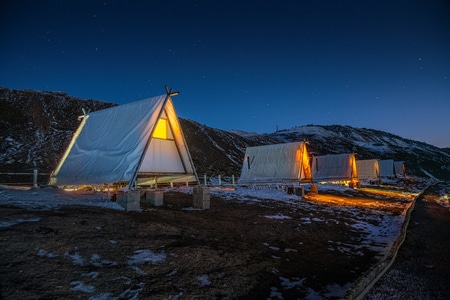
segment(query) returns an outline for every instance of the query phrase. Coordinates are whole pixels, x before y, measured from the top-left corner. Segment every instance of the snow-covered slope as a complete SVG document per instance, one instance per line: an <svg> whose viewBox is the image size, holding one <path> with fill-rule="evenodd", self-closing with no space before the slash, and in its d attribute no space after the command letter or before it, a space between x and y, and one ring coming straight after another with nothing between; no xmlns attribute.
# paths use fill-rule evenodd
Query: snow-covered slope
<svg viewBox="0 0 450 300"><path fill-rule="evenodd" d="M346 153L355 151L358 159L375 158L401 160L406 161L408 174L424 177L432 176L439 179L450 181L450 148L442 149L428 144L407 139L382 131L338 125L330 126L310 125L300 126L267 134L258 134L245 132L238 130L228 131L212 128L187 119L181 119L180 121L199 176L206 174L210 176L239 176L245 148L249 146L308 140L308 149L312 154L319 155L335 153ZM82 107L89 112L110 107L116 104L100 101L79 99L60 92L46 92L23 90L11 90L0 87L0 161L0 172L31 172L36 164L39 172L48 173L53 170L79 123L77 117L82 114ZM0 174L0 182L7 180L17 182L18 176L10 177ZM45 181L45 174L39 180Z"/></svg>

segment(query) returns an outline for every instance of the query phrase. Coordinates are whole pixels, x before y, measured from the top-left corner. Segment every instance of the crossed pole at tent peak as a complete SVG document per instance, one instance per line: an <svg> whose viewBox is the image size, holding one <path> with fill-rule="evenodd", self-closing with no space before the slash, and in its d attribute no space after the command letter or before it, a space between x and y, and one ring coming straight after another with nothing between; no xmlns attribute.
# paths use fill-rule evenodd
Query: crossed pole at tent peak
<svg viewBox="0 0 450 300"><path fill-rule="evenodd" d="M179 92L178 91L176 92L173 91L173 88L170 88L169 90L168 86L165 86L165 88L167 96L169 96L170 97L179 95Z"/></svg>

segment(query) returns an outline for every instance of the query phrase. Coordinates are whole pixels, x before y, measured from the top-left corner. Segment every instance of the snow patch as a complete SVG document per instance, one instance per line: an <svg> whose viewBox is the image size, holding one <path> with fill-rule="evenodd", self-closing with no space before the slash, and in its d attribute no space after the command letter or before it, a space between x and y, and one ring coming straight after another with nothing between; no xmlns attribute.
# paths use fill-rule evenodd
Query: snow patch
<svg viewBox="0 0 450 300"><path fill-rule="evenodd" d="M70 254L69 252L65 252L64 256L67 257L71 258L73 260L73 264L75 265L84 266L84 260L79 253Z"/></svg>
<svg viewBox="0 0 450 300"><path fill-rule="evenodd" d="M71 205L75 205L92 206L118 210L125 210L122 206L116 202L109 200L106 193L95 193L87 194L80 191L73 191L71 192L53 188L31 188L29 187L13 188L5 186L0 186L0 191L2 195L0 198L0 205L5 204L21 207L31 210L55 210L62 206Z"/></svg>
<svg viewBox="0 0 450 300"><path fill-rule="evenodd" d="M164 252L156 253L150 250L146 249L142 250L136 250L135 252L136 254L130 257L129 256L130 260L128 260L128 265L130 266L134 266L143 265L147 263L156 264L162 263L166 258L166 254Z"/></svg>
<svg viewBox="0 0 450 300"><path fill-rule="evenodd" d="M95 292L96 288L93 286L87 285L81 281L73 281L69 283L73 286L71 289L71 290L79 292L90 293L91 293Z"/></svg>
<svg viewBox="0 0 450 300"><path fill-rule="evenodd" d="M301 287L306 278L301 279L299 278L293 278L291 279L283 277L279 277L279 278L281 282L281 286L285 289L292 289L296 287Z"/></svg>
<svg viewBox="0 0 450 300"><path fill-rule="evenodd" d="M329 299L337 298L342 299L346 294L351 287L353 285L350 283L348 283L342 286L338 284L334 284L328 285L326 286L327 292L328 293L325 293L326 298L331 298Z"/></svg>
<svg viewBox="0 0 450 300"><path fill-rule="evenodd" d="M211 283L207 274L205 274L203 275L197 276L196 278L199 282L199 287L202 287L211 285Z"/></svg>
<svg viewBox="0 0 450 300"><path fill-rule="evenodd" d="M276 215L266 215L263 217L270 219L276 219L281 220L288 219L292 219L291 217L280 214Z"/></svg>
<svg viewBox="0 0 450 300"><path fill-rule="evenodd" d="M23 219L19 219L11 221L0 222L0 228L4 228L13 226L19 224L29 222L37 222L41 220L40 218L34 217L36 218Z"/></svg>
<svg viewBox="0 0 450 300"><path fill-rule="evenodd" d="M40 257L55 258L59 256L55 254L54 254L43 249L39 249L37 255Z"/></svg>

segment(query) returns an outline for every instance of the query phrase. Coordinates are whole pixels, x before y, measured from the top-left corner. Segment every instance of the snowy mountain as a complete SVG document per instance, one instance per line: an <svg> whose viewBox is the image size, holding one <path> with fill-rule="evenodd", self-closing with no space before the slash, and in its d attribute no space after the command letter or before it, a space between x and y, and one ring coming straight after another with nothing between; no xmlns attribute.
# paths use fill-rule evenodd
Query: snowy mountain
<svg viewBox="0 0 450 300"><path fill-rule="evenodd" d="M206 174L210 176L239 176L241 165L246 147L258 145L307 140L309 152L315 155L356 152L358 159L375 158L401 160L405 161L408 174L424 177L432 177L450 181L450 148L443 149L424 143L407 139L385 132L369 129L337 125L330 126L310 125L296 127L267 134L248 133L238 130L226 131L202 125L192 120L179 119L199 176ZM0 173L23 172L32 172L35 163L39 172L48 173L53 170L79 123L78 116L83 115L82 108L87 112L111 107L116 104L101 101L80 99L60 92L48 92L0 88L0 105L1 109L0 128ZM17 180L17 176L13 178L5 175L0 175L0 181ZM45 182L46 175L42 175L41 181Z"/></svg>

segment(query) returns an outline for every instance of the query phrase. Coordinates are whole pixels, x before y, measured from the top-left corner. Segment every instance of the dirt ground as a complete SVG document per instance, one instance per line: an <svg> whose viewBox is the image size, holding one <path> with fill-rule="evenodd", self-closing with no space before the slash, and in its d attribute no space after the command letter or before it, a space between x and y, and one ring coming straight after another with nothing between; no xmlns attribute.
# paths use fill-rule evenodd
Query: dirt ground
<svg viewBox="0 0 450 300"><path fill-rule="evenodd" d="M192 195L172 190L164 192L164 205L155 208L142 201L142 212L129 212L85 206L65 206L53 211L28 210L10 206L0 206L0 222L20 219L33 221L0 228L0 278L2 299L261 299L299 299L310 297L336 299L344 296L330 292L330 285L345 291L363 273L376 263L381 255L364 241L364 235L353 227L356 213L359 219L371 215L377 210L394 216L403 215L412 198L393 193L376 198L372 192L356 191L352 195L338 194L307 194L300 205L269 200L245 202L211 196L211 208L207 210L192 210ZM306 226L298 223L306 218L323 221L312 222ZM139 254L147 255L143 261L138 259Z"/></svg>

